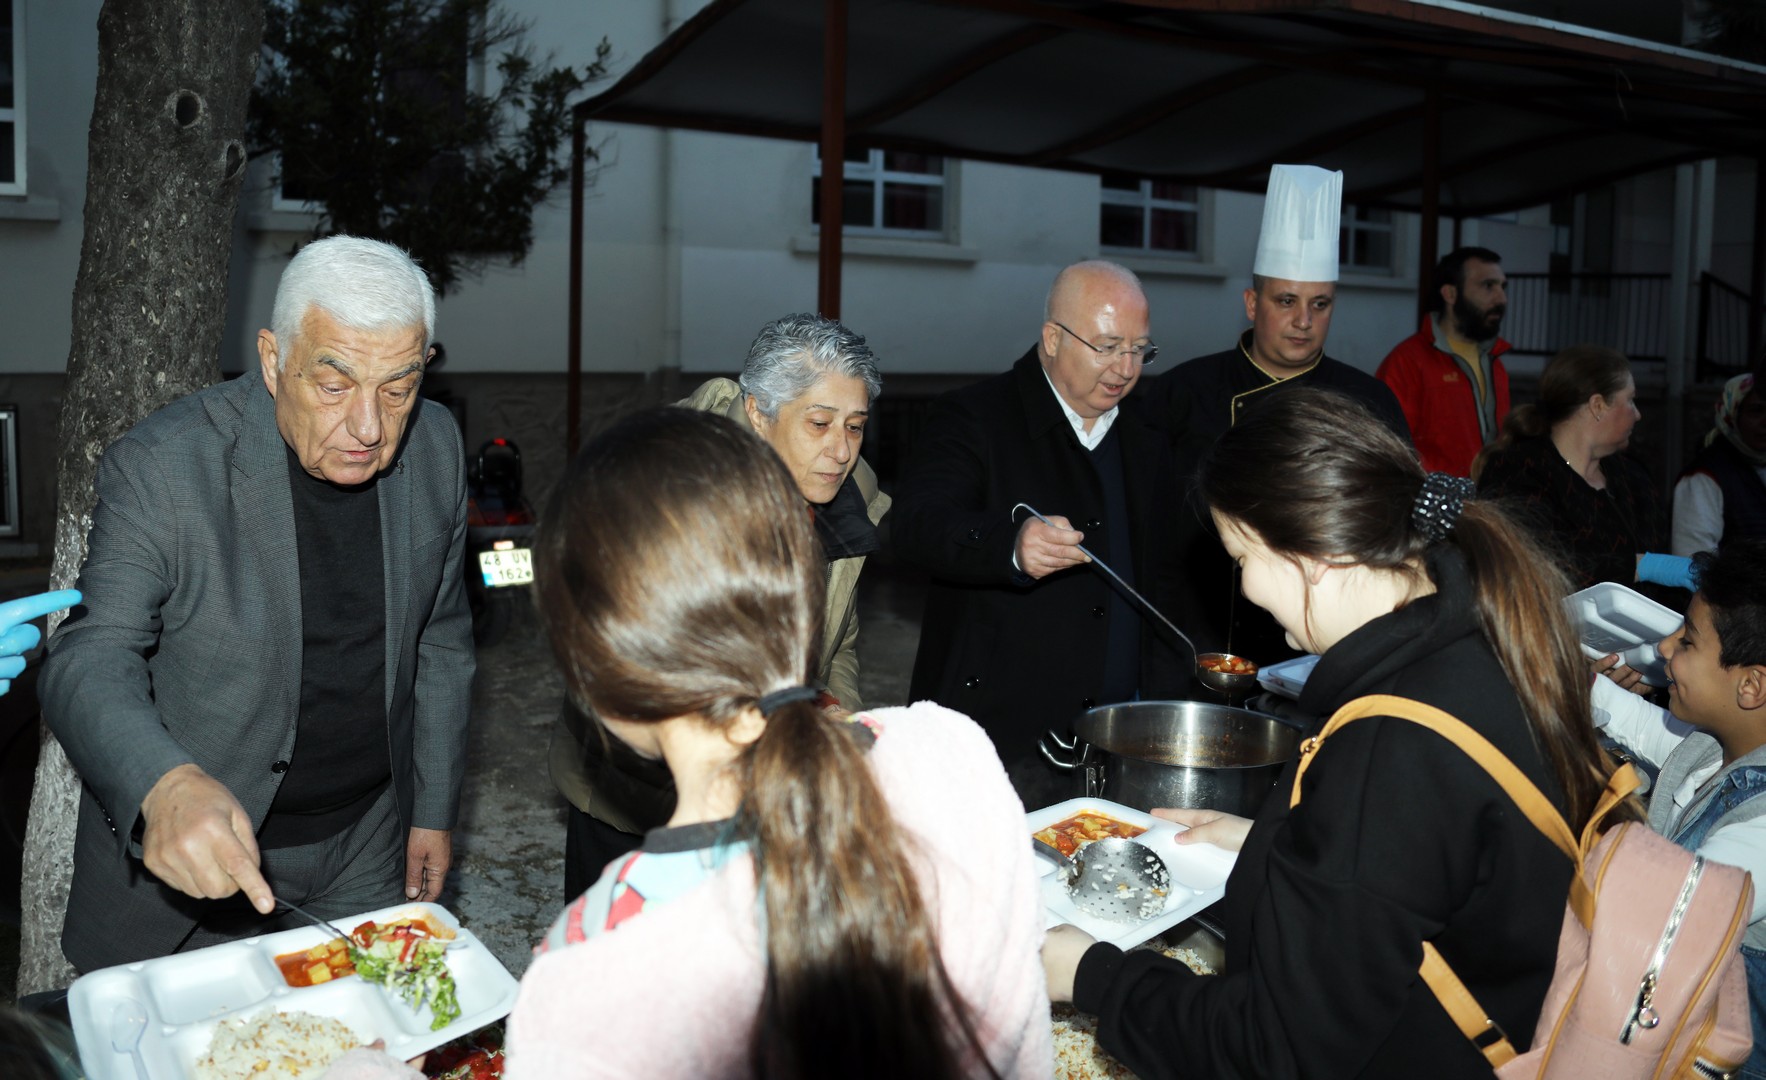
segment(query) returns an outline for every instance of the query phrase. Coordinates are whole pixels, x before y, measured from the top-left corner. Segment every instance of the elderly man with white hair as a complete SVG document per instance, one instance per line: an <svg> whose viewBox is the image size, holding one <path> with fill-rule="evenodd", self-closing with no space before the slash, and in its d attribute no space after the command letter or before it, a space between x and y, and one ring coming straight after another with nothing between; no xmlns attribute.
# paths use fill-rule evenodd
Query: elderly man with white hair
<svg viewBox="0 0 1766 1080"><path fill-rule="evenodd" d="M816 681L824 708L848 713L864 707L858 692L857 585L866 557L881 547L877 527L892 503L860 454L866 423L882 387L877 361L865 338L833 319L801 313L781 317L764 326L751 344L737 380L711 378L680 405L727 416L748 428L774 449L797 484L813 522L827 565L823 639ZM608 740L590 719L567 702L551 739L551 778L569 803L565 868L566 896L574 898L593 884L607 862L636 848L646 830L664 824L674 807L673 782L661 764L643 760L616 739Z"/></svg>
<svg viewBox="0 0 1766 1080"><path fill-rule="evenodd" d="M424 271L395 246L342 235L309 244L287 265L278 287L270 328L258 333L259 370L191 394L149 416L104 452L87 556L77 584L85 598L54 635L39 685L46 720L84 782L63 951L82 972L282 928L276 897L334 919L442 891L462 780L474 655L462 574L465 522L464 453L451 415L417 395L433 337L435 298Z"/></svg>

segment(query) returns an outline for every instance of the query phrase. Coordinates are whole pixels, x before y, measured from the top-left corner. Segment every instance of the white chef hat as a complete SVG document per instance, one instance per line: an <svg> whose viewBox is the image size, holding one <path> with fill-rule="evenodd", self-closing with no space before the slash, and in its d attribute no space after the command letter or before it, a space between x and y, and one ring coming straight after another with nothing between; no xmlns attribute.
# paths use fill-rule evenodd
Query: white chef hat
<svg viewBox="0 0 1766 1080"><path fill-rule="evenodd" d="M1335 282L1339 275L1339 229L1343 174L1314 166L1276 164L1271 168L1253 273L1263 277L1302 282Z"/></svg>

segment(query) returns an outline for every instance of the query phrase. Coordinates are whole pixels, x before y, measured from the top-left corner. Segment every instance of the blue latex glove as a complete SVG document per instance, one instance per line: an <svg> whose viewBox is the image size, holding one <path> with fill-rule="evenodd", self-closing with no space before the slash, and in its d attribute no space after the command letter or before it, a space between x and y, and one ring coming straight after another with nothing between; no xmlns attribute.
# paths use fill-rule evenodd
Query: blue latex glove
<svg viewBox="0 0 1766 1080"><path fill-rule="evenodd" d="M9 691L11 680L24 671L25 661L24 654L37 646L41 639L41 631L30 621L48 614L80 603L83 596L76 590L61 590L20 598L0 604L0 696Z"/></svg>
<svg viewBox="0 0 1766 1080"><path fill-rule="evenodd" d="M1697 590L1696 582L1692 574L1692 563L1689 558L1657 553L1643 553L1637 565L1637 579L1641 582L1650 582L1666 586Z"/></svg>

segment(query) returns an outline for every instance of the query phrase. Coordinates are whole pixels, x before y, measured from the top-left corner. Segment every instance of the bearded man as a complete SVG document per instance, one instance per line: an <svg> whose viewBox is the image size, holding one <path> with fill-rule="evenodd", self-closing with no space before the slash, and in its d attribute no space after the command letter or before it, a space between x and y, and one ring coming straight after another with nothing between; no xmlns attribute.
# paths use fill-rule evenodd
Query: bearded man
<svg viewBox="0 0 1766 1080"><path fill-rule="evenodd" d="M1426 317L1419 332L1398 344L1380 365L1376 375L1393 391L1403 409L1424 469L1470 477L1471 464L1480 449L1496 436L1509 410L1508 376L1499 356L1510 348L1498 335L1506 309L1506 280L1498 253L1482 247L1461 247L1442 259L1434 272L1437 289L1433 313Z"/></svg>

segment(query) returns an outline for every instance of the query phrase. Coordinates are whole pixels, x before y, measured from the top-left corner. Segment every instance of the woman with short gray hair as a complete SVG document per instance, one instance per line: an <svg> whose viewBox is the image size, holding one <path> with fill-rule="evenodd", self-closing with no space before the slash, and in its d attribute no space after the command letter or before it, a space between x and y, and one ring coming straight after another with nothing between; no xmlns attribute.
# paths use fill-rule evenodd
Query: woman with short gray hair
<svg viewBox="0 0 1766 1080"><path fill-rule="evenodd" d="M822 706L841 713L859 710L856 587L866 556L881 548L877 527L892 502L879 488L874 471L859 455L871 406L882 391L877 362L864 338L835 320L799 312L775 320L762 327L751 345L737 380L714 377L679 404L685 407L729 416L767 442L785 463L810 512L828 568L818 687ZM673 809L674 793L667 773L614 740L603 739L595 724L567 703L551 744L551 776L571 805L566 852L566 895L573 898L593 884L605 864L636 847L647 829L663 824Z"/></svg>
<svg viewBox="0 0 1766 1080"><path fill-rule="evenodd" d="M743 392L755 401L757 407L766 417L776 420L782 405L799 399L826 374L838 374L861 380L870 401L881 395L881 379L874 356L865 339L838 322L818 315L800 313L785 316L764 326L751 345L737 382Z"/></svg>

